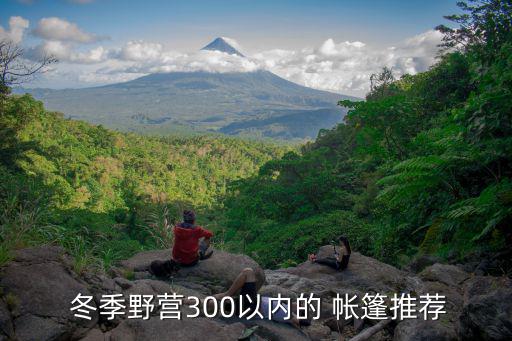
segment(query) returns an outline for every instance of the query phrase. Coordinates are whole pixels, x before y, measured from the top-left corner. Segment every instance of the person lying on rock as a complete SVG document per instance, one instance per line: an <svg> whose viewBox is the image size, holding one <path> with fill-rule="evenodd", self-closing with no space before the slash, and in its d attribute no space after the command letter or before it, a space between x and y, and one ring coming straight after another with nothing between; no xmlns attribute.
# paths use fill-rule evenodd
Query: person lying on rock
<svg viewBox="0 0 512 341"><path fill-rule="evenodd" d="M240 311L247 312L244 316L251 316L258 306L257 301L256 275L252 268L244 268L232 283L229 289L225 292L213 295L213 296L219 303L225 296L233 297L235 302L235 309L237 316ZM286 323L300 329L300 325L311 325L309 320L299 320L293 312L297 310L295 302L291 304L290 318L286 319L289 308L287 304L281 302L281 306L271 315L271 320L282 323ZM272 310L277 309L278 301L269 301L269 297L264 296L260 296L259 311L263 318L269 320L269 305L272 304ZM194 305L198 302L190 299L184 299L183 303L187 305ZM208 310L213 309L213 303L210 299L208 302Z"/></svg>
<svg viewBox="0 0 512 341"><path fill-rule="evenodd" d="M173 227L174 241L171 259L165 260L155 260L150 264L149 269L150 273L159 278L167 278L177 272L181 266L192 266L197 264L199 260L208 259L213 253L212 249L208 252L210 243L210 239L214 234L200 226L195 225L195 213L186 209L183 213L183 222Z"/></svg>
<svg viewBox="0 0 512 341"><path fill-rule="evenodd" d="M311 262L328 266L332 268L337 270L342 271L346 269L348 265L351 253L350 245L348 239L344 236L338 237L340 252L339 254L333 241L334 257L330 257L322 258L318 259L315 254L310 254L308 258ZM339 256L341 252L341 257Z"/></svg>
<svg viewBox="0 0 512 341"><path fill-rule="evenodd" d="M208 251L210 244L210 239L213 235L212 231L207 230L202 227L195 224L195 213L190 210L185 210L183 213L183 222L176 225L173 230L174 238L174 242L172 252L172 260L182 266L192 266L197 264L199 260L207 259L213 254L213 250Z"/></svg>

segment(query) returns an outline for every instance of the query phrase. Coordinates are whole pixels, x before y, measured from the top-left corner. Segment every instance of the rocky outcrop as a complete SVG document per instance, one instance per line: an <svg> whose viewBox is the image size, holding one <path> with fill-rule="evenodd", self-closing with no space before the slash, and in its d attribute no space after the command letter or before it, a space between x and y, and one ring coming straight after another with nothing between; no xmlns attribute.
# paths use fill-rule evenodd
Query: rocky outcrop
<svg viewBox="0 0 512 341"><path fill-rule="evenodd" d="M9 325L12 323L16 338L20 340L56 340L82 336L89 329L96 325L98 318L97 312L92 312L90 321L83 319L75 319L70 309L72 301L78 293L85 295L91 294L84 282L79 279L71 269L71 260L59 247L40 247L21 250L15 253L14 259L1 269L0 286L3 290L2 296L9 309L8 313L2 308L2 331L7 335L11 334Z"/></svg>
<svg viewBox="0 0 512 341"><path fill-rule="evenodd" d="M393 341L433 341L437 340L442 341L448 341L457 340L457 335L452 325L448 324L444 324L438 321L411 320L407 320L398 324L394 331Z"/></svg>
<svg viewBox="0 0 512 341"><path fill-rule="evenodd" d="M257 287L260 288L265 281L265 275L261 267L254 260L247 256L239 254L233 254L218 250L215 250L213 256L206 260L200 262L196 266L188 267L182 267L178 273L173 277L174 283L193 289L207 295L227 290L233 281L244 268L251 268L255 271L257 279ZM171 250L158 250L156 251L149 251L140 253L127 260L122 261L120 265L124 268L135 272L135 278L147 278L151 277L148 271L149 264L154 260L164 260L169 258Z"/></svg>
<svg viewBox="0 0 512 341"><path fill-rule="evenodd" d="M461 339L468 340L512 340L512 280L506 277L500 278L485 276L476 276L468 281L465 285L464 305L459 320L459 335Z"/></svg>
<svg viewBox="0 0 512 341"><path fill-rule="evenodd" d="M432 264L425 267L417 274L401 270L355 252L351 256L349 267L342 272L317 264L306 262L290 268L263 271L250 257L215 250L214 256L191 268L183 268L170 280L153 278L147 270L152 260L168 258L169 250L142 252L123 262L108 275L89 272L78 274L73 271L72 260L60 247L44 246L17 251L13 260L0 268L0 339L27 340L83 340L87 341L203 339L220 340L236 340L250 328L254 328L253 340L331 340L348 339L369 327L375 326L377 321L355 319L337 320L333 316L333 296L346 294L362 296L366 293L392 294L406 292L414 296L430 293L438 293L447 297L446 312L436 321L417 319L391 322L371 336L371 340L401 341L424 340L506 340L512 338L512 284L510 279L486 276L475 276L454 265ZM158 306L147 319L128 319L124 316L109 320L95 312L91 313L91 320L77 319L70 310L72 301L78 293L94 296L93 306L98 308L100 296L104 294L139 294L155 296L167 293L173 293L200 298L226 290L238 274L247 266L256 270L261 295L296 298L303 294L313 294L322 300L320 319L312 321L311 325L300 331L289 325L263 320L246 320L233 318L205 317L160 320ZM332 245L320 248L319 257L332 254ZM182 311L185 315L191 309L183 305Z"/></svg>
<svg viewBox="0 0 512 341"><path fill-rule="evenodd" d="M245 328L241 323L226 324L206 318L200 318L176 320L162 320L157 318L153 318L149 320L125 320L116 328L111 331L110 338L111 341L127 341L150 340L205 340L214 341L237 340L242 334Z"/></svg>

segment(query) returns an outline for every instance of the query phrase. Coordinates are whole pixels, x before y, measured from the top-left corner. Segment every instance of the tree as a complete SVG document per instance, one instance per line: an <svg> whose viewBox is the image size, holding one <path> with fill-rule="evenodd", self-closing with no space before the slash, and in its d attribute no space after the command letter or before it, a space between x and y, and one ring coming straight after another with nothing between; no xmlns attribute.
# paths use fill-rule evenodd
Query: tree
<svg viewBox="0 0 512 341"><path fill-rule="evenodd" d="M456 3L464 13L445 16L445 18L457 24L459 28L451 28L445 25L440 25L435 28L444 35L442 47L449 49L472 50L478 52L483 61L491 61L489 57L493 56L495 51L498 51L503 44L510 41L510 37L512 26L512 0L469 0Z"/></svg>
<svg viewBox="0 0 512 341"><path fill-rule="evenodd" d="M367 100L372 100L391 95L393 92L392 85L395 80L395 78L391 69L385 66L380 73L375 73L370 76L370 80L371 84L370 89L370 93L366 97Z"/></svg>
<svg viewBox="0 0 512 341"><path fill-rule="evenodd" d="M28 80L32 77L39 73L46 71L46 67L58 61L57 59L49 55L42 55L39 60L32 62L24 58L25 51L21 46L9 40L2 40L0 43L0 94L9 94L11 86L20 84Z"/></svg>

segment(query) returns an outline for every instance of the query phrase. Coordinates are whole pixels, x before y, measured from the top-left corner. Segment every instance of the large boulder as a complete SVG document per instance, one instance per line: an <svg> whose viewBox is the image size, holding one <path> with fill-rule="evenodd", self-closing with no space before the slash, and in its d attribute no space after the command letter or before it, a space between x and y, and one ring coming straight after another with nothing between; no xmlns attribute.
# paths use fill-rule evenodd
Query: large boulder
<svg viewBox="0 0 512 341"><path fill-rule="evenodd" d="M299 330L291 325L286 323L278 323L273 321L257 319L253 319L249 320L233 317L228 319L222 317L222 321L232 324L241 324L245 326L245 328L252 328L257 327L255 334L265 340L285 341L290 340L306 341L310 339L309 333L303 330Z"/></svg>
<svg viewBox="0 0 512 341"><path fill-rule="evenodd" d="M216 293L220 290L227 290L231 284L244 268L251 268L255 271L257 280L257 288L259 289L265 281L265 275L261 267L252 259L246 255L234 254L218 250L214 250L213 256L206 260L200 261L197 265L189 267L182 267L173 278L174 283L184 286L189 286L193 289L206 294L212 294ZM123 268L136 272L140 272L147 273L148 268L152 261L168 259L170 255L171 250L159 250L155 251L148 251L139 253L127 260L120 263ZM143 277L135 275L136 278Z"/></svg>
<svg viewBox="0 0 512 341"><path fill-rule="evenodd" d="M460 287L462 283L471 276L466 272L457 266L453 265L437 263L424 269L420 274L420 278L425 281L438 281L450 286Z"/></svg>
<svg viewBox="0 0 512 341"><path fill-rule="evenodd" d="M94 311L90 314L91 320L76 318L70 309L72 300L79 294L90 296L91 294L86 285L77 278L70 268L71 261L61 248L52 246L44 246L17 251L14 255L14 259L0 269L0 286L3 290L4 299L9 302L16 338L20 340L53 340L80 336L97 323L98 319L98 312ZM90 305L95 306L95 302L91 301Z"/></svg>
<svg viewBox="0 0 512 341"><path fill-rule="evenodd" d="M0 340L2 340L2 336L7 338L8 339L14 339L14 329L12 321L10 312L6 304L2 301L0 301Z"/></svg>
<svg viewBox="0 0 512 341"><path fill-rule="evenodd" d="M415 257L405 266L404 270L415 273L419 273L427 267L440 262L441 260L440 258L433 255L425 254L420 254Z"/></svg>
<svg viewBox="0 0 512 341"><path fill-rule="evenodd" d="M464 305L459 320L459 335L461 339L468 340L508 340L512 339L512 280L505 277L501 278L486 276L477 276L469 280L465 285Z"/></svg>
<svg viewBox="0 0 512 341"><path fill-rule="evenodd" d="M213 341L236 340L241 336L245 328L243 324L239 323L227 324L215 320L204 318L184 318L180 320L174 319L168 319L162 320L155 317L148 320L124 320L121 324L111 331L110 341L125 341L148 340L206 340Z"/></svg>
<svg viewBox="0 0 512 341"><path fill-rule="evenodd" d="M333 282L337 283L337 287L349 288L366 292L370 291L382 293L391 292L395 292L404 288L406 284L405 279L408 274L390 265L381 262L370 257L367 257L357 252L353 252L350 257L348 268L341 272L326 266L307 261L291 268L283 269L286 272L304 278L315 280L320 280L327 284L331 287ZM320 247L317 257L320 258L333 255L333 247L330 245Z"/></svg>
<svg viewBox="0 0 512 341"><path fill-rule="evenodd" d="M399 323L394 330L394 334L393 341L448 341L457 340L457 336L452 326L443 324L439 321L412 319L413 320L405 320Z"/></svg>

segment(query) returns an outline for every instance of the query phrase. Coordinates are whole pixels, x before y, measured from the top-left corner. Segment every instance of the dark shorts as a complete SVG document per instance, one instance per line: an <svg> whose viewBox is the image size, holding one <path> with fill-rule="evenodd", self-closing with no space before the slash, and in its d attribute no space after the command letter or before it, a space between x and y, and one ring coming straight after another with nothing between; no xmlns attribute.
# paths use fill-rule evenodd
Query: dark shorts
<svg viewBox="0 0 512 341"><path fill-rule="evenodd" d="M240 292L239 298L242 302L242 311L249 309L249 313L246 316L254 312L257 307L257 291L255 282L246 282L243 286ZM239 306L236 308L239 309ZM240 311L237 312L240 313Z"/></svg>

